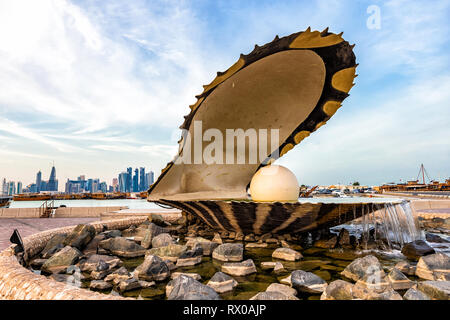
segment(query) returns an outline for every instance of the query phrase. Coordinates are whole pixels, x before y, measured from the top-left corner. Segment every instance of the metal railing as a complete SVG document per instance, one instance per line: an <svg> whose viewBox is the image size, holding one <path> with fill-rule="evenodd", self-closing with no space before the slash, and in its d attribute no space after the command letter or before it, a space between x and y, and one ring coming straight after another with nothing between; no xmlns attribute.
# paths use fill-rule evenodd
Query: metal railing
<svg viewBox="0 0 450 320"><path fill-rule="evenodd" d="M51 212L54 207L54 200L49 201L45 200L39 208L39 217L42 218L47 218L49 217Z"/></svg>

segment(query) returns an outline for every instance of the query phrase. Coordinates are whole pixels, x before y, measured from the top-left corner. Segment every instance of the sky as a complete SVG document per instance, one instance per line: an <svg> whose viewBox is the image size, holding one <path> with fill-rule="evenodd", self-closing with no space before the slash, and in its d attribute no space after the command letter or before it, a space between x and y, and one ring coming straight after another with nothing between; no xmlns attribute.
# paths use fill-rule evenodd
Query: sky
<svg viewBox="0 0 450 320"><path fill-rule="evenodd" d="M354 49L358 64L356 84L334 117L277 162L292 170L301 184L309 185L359 182L368 186L416 178L422 162L431 178L443 180L450 177L450 34L448 24L450 20L450 1L373 0L369 1L340 0L306 1L201 1L117 1L113 0L49 1L0 0L0 178L31 184L38 170L42 170L43 178L47 179L54 161L61 192L67 178L73 179L82 174L109 182L127 167L145 167L156 174L175 156L182 122L195 98L219 71L225 70L237 60L240 53L250 53L255 44L262 45L275 38L310 28L321 31L326 28L335 33L344 32L344 39L357 45Z"/></svg>

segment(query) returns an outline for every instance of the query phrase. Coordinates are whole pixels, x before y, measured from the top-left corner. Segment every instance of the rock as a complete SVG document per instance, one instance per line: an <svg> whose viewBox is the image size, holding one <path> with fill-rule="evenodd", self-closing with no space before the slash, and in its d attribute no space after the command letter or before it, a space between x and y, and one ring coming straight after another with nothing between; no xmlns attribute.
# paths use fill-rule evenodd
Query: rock
<svg viewBox="0 0 450 320"><path fill-rule="evenodd" d="M373 272L369 271L365 274L363 278L357 281L355 286L365 287L361 290L366 290L366 288L371 291L378 293L382 293L392 288L391 282L383 270L373 270ZM355 293L355 288L354 291Z"/></svg>
<svg viewBox="0 0 450 320"><path fill-rule="evenodd" d="M449 243L449 241L445 239L444 239L438 235L437 235L430 233L426 233L426 241L436 243Z"/></svg>
<svg viewBox="0 0 450 320"><path fill-rule="evenodd" d="M232 291L238 284L238 283L235 279L228 275L222 272L216 272L207 284L207 285L211 287L218 293L222 293Z"/></svg>
<svg viewBox="0 0 450 320"><path fill-rule="evenodd" d="M132 276L125 267L122 267L109 274L104 278L104 281L109 282L113 282L114 285L118 285L121 281L124 281L129 279L133 277Z"/></svg>
<svg viewBox="0 0 450 320"><path fill-rule="evenodd" d="M98 248L99 242L108 238L103 234L98 234L92 239L82 251L84 255L89 255L98 253Z"/></svg>
<svg viewBox="0 0 450 320"><path fill-rule="evenodd" d="M418 290L411 288L406 291L407 292L403 295L403 299L406 300L432 300L426 294Z"/></svg>
<svg viewBox="0 0 450 320"><path fill-rule="evenodd" d="M428 245L425 241L421 240L417 240L404 245L401 251L403 255L405 255L408 259L415 260L419 260L420 257L435 253L434 249Z"/></svg>
<svg viewBox="0 0 450 320"><path fill-rule="evenodd" d="M220 298L216 291L212 288L208 286L202 284L198 281L188 276L181 275L174 280L172 280L170 293L168 296L168 300L220 300Z"/></svg>
<svg viewBox="0 0 450 320"><path fill-rule="evenodd" d="M277 245L279 244L279 240L275 238L269 238L265 240L266 243L271 244L277 244Z"/></svg>
<svg viewBox="0 0 450 320"><path fill-rule="evenodd" d="M152 238L152 248L164 247L174 243L174 241L170 235L171 234L166 233L162 233Z"/></svg>
<svg viewBox="0 0 450 320"><path fill-rule="evenodd" d="M264 248L268 247L268 244L266 243L255 242L253 243L247 243L245 246L245 248Z"/></svg>
<svg viewBox="0 0 450 320"><path fill-rule="evenodd" d="M104 270L106 270L121 267L123 263L119 258L114 256L94 254L90 256L86 260L82 260L79 265L81 271L85 272L100 271L105 271L99 269L101 262L106 263L108 264L108 268Z"/></svg>
<svg viewBox="0 0 450 320"><path fill-rule="evenodd" d="M251 234L245 235L244 240L244 241L253 242L255 241L255 236L252 232Z"/></svg>
<svg viewBox="0 0 450 320"><path fill-rule="evenodd" d="M434 300L449 300L450 298L450 281L422 281L424 282L419 282L417 288L428 296Z"/></svg>
<svg viewBox="0 0 450 320"><path fill-rule="evenodd" d="M236 241L243 241L244 239L244 234L241 232L237 232L234 239Z"/></svg>
<svg viewBox="0 0 450 320"><path fill-rule="evenodd" d="M278 262L261 262L261 268L264 270L268 270L273 269L274 272L280 272L284 271L284 267L282 263Z"/></svg>
<svg viewBox="0 0 450 320"><path fill-rule="evenodd" d="M144 231L142 235L143 239L142 238L141 244L144 248L148 249L151 246L153 238L161 234L169 232L165 228L158 226L154 223L150 223Z"/></svg>
<svg viewBox="0 0 450 320"><path fill-rule="evenodd" d="M440 279L444 275L450 275L450 257L445 254L438 252L438 253L421 257L418 262L416 268L416 275L421 278L429 280L436 280Z"/></svg>
<svg viewBox="0 0 450 320"><path fill-rule="evenodd" d="M122 257L130 258L137 257L145 255L146 251L143 247L137 244L133 241L128 240L122 237L116 237L110 239L104 240L99 243L99 246L103 249L107 250L113 254Z"/></svg>
<svg viewBox="0 0 450 320"><path fill-rule="evenodd" d="M249 299L252 300L299 300L298 298L292 295L287 295L281 292L277 291L270 291L266 292L261 292Z"/></svg>
<svg viewBox="0 0 450 320"><path fill-rule="evenodd" d="M42 258L47 259L51 257L54 254L64 248L64 241L68 235L65 233L61 234L57 234L51 237L44 248L40 253Z"/></svg>
<svg viewBox="0 0 450 320"><path fill-rule="evenodd" d="M407 278L401 271L395 268L394 268L387 276L394 290L406 290L411 288L415 283Z"/></svg>
<svg viewBox="0 0 450 320"><path fill-rule="evenodd" d="M201 279L201 276L197 273L188 273L176 272L171 274L171 279L173 280L182 275L187 276L189 276L193 278L198 281L202 280Z"/></svg>
<svg viewBox="0 0 450 320"><path fill-rule="evenodd" d="M344 276L355 281L361 280L366 276L382 270L382 266L376 257L372 255L368 255L362 258L358 258L348 265L341 273Z"/></svg>
<svg viewBox="0 0 450 320"><path fill-rule="evenodd" d="M79 224L68 234L63 243L66 246L71 246L81 250L95 237L96 233L95 229L92 225L84 224Z"/></svg>
<svg viewBox="0 0 450 320"><path fill-rule="evenodd" d="M280 280L279 280L281 284L285 284L290 286L292 284L291 281L291 275L289 275L289 276Z"/></svg>
<svg viewBox="0 0 450 320"><path fill-rule="evenodd" d="M161 259L176 262L180 256L184 254L188 249L187 246L175 244L170 244L167 246L155 248L150 249L146 254L155 255L159 256Z"/></svg>
<svg viewBox="0 0 450 320"><path fill-rule="evenodd" d="M60 273L65 272L68 266L75 264L82 254L78 249L70 247L71 246L66 246L47 260L42 266L41 271L48 274L53 273Z"/></svg>
<svg viewBox="0 0 450 320"><path fill-rule="evenodd" d="M400 261L402 262L398 262L394 267L403 273L411 276L415 275L416 270L416 266L414 266L405 261Z"/></svg>
<svg viewBox="0 0 450 320"><path fill-rule="evenodd" d="M89 288L93 290L104 291L112 288L112 284L111 283L100 280L94 280L90 282L90 284Z"/></svg>
<svg viewBox="0 0 450 320"><path fill-rule="evenodd" d="M165 262L168 267L170 271L175 270L177 267L176 266L173 262L169 260L164 260L163 258L164 263Z"/></svg>
<svg viewBox="0 0 450 320"><path fill-rule="evenodd" d="M106 239L118 237L122 237L122 232L119 230L107 230L109 231L105 231L101 233L100 234L100 235L104 235Z"/></svg>
<svg viewBox="0 0 450 320"><path fill-rule="evenodd" d="M353 300L353 284L350 283L346 281L341 280L338 280L331 282L326 288L319 299L323 300Z"/></svg>
<svg viewBox="0 0 450 320"><path fill-rule="evenodd" d="M153 223L158 226L163 227L168 225L168 223L166 223L162 216L158 214L151 214L149 217L148 221Z"/></svg>
<svg viewBox="0 0 450 320"><path fill-rule="evenodd" d="M147 281L139 280L139 283L142 289L146 289L151 287L156 285L154 281L149 282Z"/></svg>
<svg viewBox="0 0 450 320"><path fill-rule="evenodd" d="M190 239L186 244L187 247L193 248L197 245L200 245L203 249L203 255L208 256L210 256L215 248L219 245L218 243L199 237L195 237L197 238Z"/></svg>
<svg viewBox="0 0 450 320"><path fill-rule="evenodd" d="M215 233L213 238L212 241L213 242L220 244L224 244L223 243L222 239L219 233Z"/></svg>
<svg viewBox="0 0 450 320"><path fill-rule="evenodd" d="M284 294L290 296L294 296L298 293L297 292L294 288L292 288L287 285L282 284L278 283L272 283L267 287L266 292L274 291L283 293Z"/></svg>
<svg viewBox="0 0 450 320"><path fill-rule="evenodd" d="M239 243L240 244L234 243L228 243L220 245L218 247L213 250L212 258L222 261L242 261L243 257L243 245Z"/></svg>
<svg viewBox="0 0 450 320"><path fill-rule="evenodd" d="M339 246L345 248L352 248L352 246L349 232L346 228L342 228L341 230L340 228L339 234L337 238L337 246Z"/></svg>
<svg viewBox="0 0 450 320"><path fill-rule="evenodd" d="M327 282L322 279L318 276L312 273L301 270L296 270L291 273L291 286L298 291L314 294L321 293L325 290L327 286Z"/></svg>
<svg viewBox="0 0 450 320"><path fill-rule="evenodd" d="M165 288L166 297L169 297L172 290L173 290L174 280L172 280L168 282Z"/></svg>
<svg viewBox="0 0 450 320"><path fill-rule="evenodd" d="M334 236L329 239L320 239L314 242L313 246L315 247L329 249L336 247L337 241L337 236Z"/></svg>
<svg viewBox="0 0 450 320"><path fill-rule="evenodd" d="M144 262L135 269L135 271L139 279L149 281L153 280L158 281L162 281L170 276L170 271L168 267L160 257L152 255L147 255L144 260Z"/></svg>
<svg viewBox="0 0 450 320"><path fill-rule="evenodd" d="M242 262L226 263L225 262L222 266L222 271L228 274L234 275L237 276L245 276L257 272L256 267L252 259L249 259Z"/></svg>
<svg viewBox="0 0 450 320"><path fill-rule="evenodd" d="M129 279L125 280L124 280L119 283L117 287L118 290L123 293L124 292L140 289L142 288L141 282L138 280L134 278Z"/></svg>
<svg viewBox="0 0 450 320"><path fill-rule="evenodd" d="M301 259L302 257L302 255L298 252L292 249L288 248L277 248L272 254L272 258L280 259L288 261L296 261Z"/></svg>
<svg viewBox="0 0 450 320"><path fill-rule="evenodd" d="M42 266L48 259L41 259L37 258L39 259L33 259L30 264L31 267L36 270L41 268Z"/></svg>
<svg viewBox="0 0 450 320"><path fill-rule="evenodd" d="M265 241L270 238L272 238L272 234L271 233L267 233L262 235L258 238L260 239L258 240Z"/></svg>

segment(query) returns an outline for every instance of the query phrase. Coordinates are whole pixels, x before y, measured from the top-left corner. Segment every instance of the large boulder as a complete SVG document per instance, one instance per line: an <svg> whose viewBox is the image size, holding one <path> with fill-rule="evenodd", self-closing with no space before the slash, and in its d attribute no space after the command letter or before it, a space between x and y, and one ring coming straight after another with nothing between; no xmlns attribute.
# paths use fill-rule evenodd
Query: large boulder
<svg viewBox="0 0 450 320"><path fill-rule="evenodd" d="M163 247L167 246L171 244L174 244L174 240L172 238L170 234L166 233L162 233L152 238L152 248L156 248Z"/></svg>
<svg viewBox="0 0 450 320"><path fill-rule="evenodd" d="M277 248L272 254L272 258L284 260L289 261L296 261L301 259L302 257L302 255L298 252L292 249L288 248Z"/></svg>
<svg viewBox="0 0 450 320"><path fill-rule="evenodd" d="M111 253L120 257L132 258L134 257L145 256L146 251L143 247L135 243L134 241L128 240L122 237L109 238L111 239L104 240L99 243L99 247L108 251Z"/></svg>
<svg viewBox="0 0 450 320"><path fill-rule="evenodd" d="M42 266L41 271L48 274L55 273L62 273L66 271L68 266L75 264L81 256L81 252L77 249L69 246L66 246L47 260Z"/></svg>
<svg viewBox="0 0 450 320"><path fill-rule="evenodd" d="M428 296L434 300L450 300L450 281L422 281L424 282L419 282L417 288Z"/></svg>
<svg viewBox="0 0 450 320"><path fill-rule="evenodd" d="M355 281L361 280L366 276L382 270L382 267L379 261L375 256L371 255L366 256L361 258L357 258L344 269L341 273L344 276Z"/></svg>
<svg viewBox="0 0 450 320"><path fill-rule="evenodd" d="M220 300L220 298L216 291L212 288L199 282L191 277L182 275L171 281L171 289L167 300Z"/></svg>
<svg viewBox="0 0 450 320"><path fill-rule="evenodd" d="M414 265L412 265L405 261L399 261L394 267L403 273L411 276L415 275L416 270L416 266Z"/></svg>
<svg viewBox="0 0 450 320"><path fill-rule="evenodd" d="M142 288L142 282L135 278L129 278L131 279L124 280L118 283L120 284L117 285L117 289L122 293L134 290L137 290Z"/></svg>
<svg viewBox="0 0 450 320"><path fill-rule="evenodd" d="M445 254L438 252L438 253L421 257L418 262L416 268L416 275L421 278L429 280L439 280L446 277L446 276L450 276L450 257Z"/></svg>
<svg viewBox="0 0 450 320"><path fill-rule="evenodd" d="M406 300L432 300L426 294L416 289L412 288L411 288L406 291L407 292L403 295L403 299Z"/></svg>
<svg viewBox="0 0 450 320"><path fill-rule="evenodd" d="M176 263L176 267L188 266L192 266L201 263L203 254L203 248L199 245L198 244L195 248L186 251L179 256Z"/></svg>
<svg viewBox="0 0 450 320"><path fill-rule="evenodd" d="M394 290L390 286L370 287L365 284L363 284L360 279L353 287L352 290L353 296L355 299L368 300L403 300L402 296Z"/></svg>
<svg viewBox="0 0 450 320"><path fill-rule="evenodd" d="M141 244L144 248L148 249L152 244L152 242L153 238L161 234L166 233L167 233L167 229L164 228L156 225L157 224L151 223L150 223L145 230L145 231L142 236L143 238L141 242Z"/></svg>
<svg viewBox="0 0 450 320"><path fill-rule="evenodd" d="M125 267L120 267L120 268L107 275L104 279L104 281L109 282L113 282L114 285L118 285L121 281L124 281L132 278L132 276Z"/></svg>
<svg viewBox="0 0 450 320"><path fill-rule="evenodd" d="M296 289L290 287L290 286L278 283L272 283L267 287L266 292L274 292L272 291L280 292L286 295L290 296L294 296L297 294L297 290L294 290Z"/></svg>
<svg viewBox="0 0 450 320"><path fill-rule="evenodd" d="M179 259L178 258L188 250L187 246L183 245L174 244L170 244L167 246L155 248L150 249L146 254L155 255L159 256L161 259L170 261L175 262Z"/></svg>
<svg viewBox="0 0 450 320"><path fill-rule="evenodd" d="M85 260L82 260L79 265L81 271L86 272L99 271L103 271L101 267L102 263L106 263L108 264L108 268L112 269L114 268L121 267L123 263L119 258L114 256L94 254L90 256Z"/></svg>
<svg viewBox="0 0 450 320"><path fill-rule="evenodd" d="M42 258L47 259L49 258L57 252L61 250L65 245L63 244L65 239L66 239L67 235L66 233L62 233L64 234L59 234L53 235L47 243L43 250L42 250L40 254L41 254Z"/></svg>
<svg viewBox="0 0 450 320"><path fill-rule="evenodd" d="M337 236L332 236L331 238L327 239L320 239L314 242L313 246L318 248L331 249L336 247L338 239Z"/></svg>
<svg viewBox="0 0 450 320"><path fill-rule="evenodd" d="M243 245L239 243L226 243L221 245L220 245L216 248L213 251L212 256L213 258L218 260L227 262L230 261L242 261L243 257Z"/></svg>
<svg viewBox="0 0 450 320"><path fill-rule="evenodd" d="M187 276L189 276L193 278L198 281L202 280L201 279L201 275L197 273L187 273L179 272L175 272L171 274L171 279L173 280L177 278L182 275Z"/></svg>
<svg viewBox="0 0 450 320"><path fill-rule="evenodd" d="M193 248L199 245L203 248L203 255L208 256L210 256L215 248L219 245L217 242L212 241L205 239L201 237L197 237L195 238L189 239L186 244L187 247Z"/></svg>
<svg viewBox="0 0 450 320"><path fill-rule="evenodd" d="M410 280L399 270L395 268L394 268L387 276L394 290L406 290L411 288L415 283L415 282Z"/></svg>
<svg viewBox="0 0 450 320"><path fill-rule="evenodd" d="M98 234L92 239L82 251L84 255L89 255L98 253L98 247L99 243L108 238L103 234Z"/></svg>
<svg viewBox="0 0 450 320"><path fill-rule="evenodd" d="M92 225L86 224L79 224L69 233L63 243L67 246L71 246L81 250L94 238L96 234L96 230L95 229Z"/></svg>
<svg viewBox="0 0 450 320"><path fill-rule="evenodd" d="M213 288L216 292L221 293L232 291L238 284L238 283L235 279L228 275L224 273L219 271L214 274L207 284L209 286Z"/></svg>
<svg viewBox="0 0 450 320"><path fill-rule="evenodd" d="M412 260L416 260L416 261L420 259L420 257L435 253L435 250L424 241L422 240L415 240L415 241L408 243L404 245L401 251L403 255L405 255L408 259Z"/></svg>
<svg viewBox="0 0 450 320"><path fill-rule="evenodd" d="M298 291L314 294L322 293L327 287L327 282L318 276L313 273L300 270L296 270L291 273L291 283L292 287Z"/></svg>
<svg viewBox="0 0 450 320"><path fill-rule="evenodd" d="M283 264L280 262L261 262L261 268L264 270L270 270L272 269L275 273L279 273L284 271L285 270Z"/></svg>
<svg viewBox="0 0 450 320"><path fill-rule="evenodd" d="M326 288L319 299L323 300L353 300L353 284L349 282L341 280L338 280L331 282Z"/></svg>
<svg viewBox="0 0 450 320"><path fill-rule="evenodd" d="M222 271L228 274L230 274L236 276L245 276L257 272L256 267L252 259L249 259L242 262L226 263L225 262L222 266Z"/></svg>
<svg viewBox="0 0 450 320"><path fill-rule="evenodd" d="M147 255L145 258L143 263L136 268L135 273L139 279L147 281L155 280L156 281L162 281L170 276L170 271L167 265L162 259L157 256L151 255Z"/></svg>

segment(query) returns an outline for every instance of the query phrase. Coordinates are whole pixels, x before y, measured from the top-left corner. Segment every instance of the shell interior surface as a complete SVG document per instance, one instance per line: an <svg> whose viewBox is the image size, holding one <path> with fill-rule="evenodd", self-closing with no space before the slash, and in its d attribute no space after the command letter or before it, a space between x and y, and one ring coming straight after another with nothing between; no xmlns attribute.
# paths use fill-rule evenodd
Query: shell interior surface
<svg viewBox="0 0 450 320"><path fill-rule="evenodd" d="M353 85L357 65L352 45L343 39L341 34L334 34L327 31L313 31L309 29L281 38L277 36L273 41L262 46L257 46L247 55L241 54L237 62L224 72L218 72L216 78L204 88L203 92L197 96L197 102L190 106L190 111L181 127L183 132L180 140L178 153L172 161L168 163L148 192L148 200L168 205L196 214L212 227L220 229L260 233L269 230L273 232L307 230L322 224L324 217L330 217L330 213L325 214L323 208L333 205L301 205L297 203L271 203L259 204L248 200L247 189L253 176L258 169L281 157L329 120L339 108ZM239 143L229 144L227 133L230 129L243 131L254 130L258 133L265 132L266 139L258 140L257 146L258 150L256 160L250 156L256 144L244 143L244 159L239 159ZM213 161L205 161L203 156L217 135L227 138L221 144L214 144ZM346 206L334 206L333 211ZM251 135L244 137L251 141Z"/></svg>

